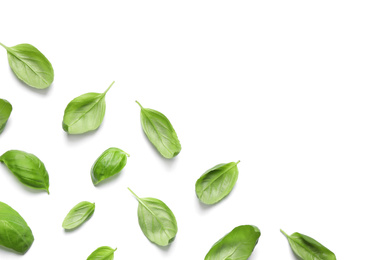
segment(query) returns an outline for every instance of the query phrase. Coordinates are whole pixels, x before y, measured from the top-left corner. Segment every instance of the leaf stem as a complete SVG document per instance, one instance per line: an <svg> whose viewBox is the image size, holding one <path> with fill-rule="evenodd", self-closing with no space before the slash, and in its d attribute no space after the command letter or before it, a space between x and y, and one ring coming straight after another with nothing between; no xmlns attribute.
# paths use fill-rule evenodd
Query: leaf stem
<svg viewBox="0 0 390 260"><path fill-rule="evenodd" d="M111 84L103 94L105 95L110 89L115 82L114 80Z"/></svg>
<svg viewBox="0 0 390 260"><path fill-rule="evenodd" d="M8 48L0 42L0 45L6 49Z"/></svg>
<svg viewBox="0 0 390 260"><path fill-rule="evenodd" d="M236 165L240 163L240 161L239 159L236 163Z"/></svg>
<svg viewBox="0 0 390 260"><path fill-rule="evenodd" d="M143 107L138 101L134 101L141 107L139 108L143 109Z"/></svg>
<svg viewBox="0 0 390 260"><path fill-rule="evenodd" d="M135 196L138 201L141 199L128 187L128 190Z"/></svg>
<svg viewBox="0 0 390 260"><path fill-rule="evenodd" d="M282 233L283 234L287 237L286 238L290 237L281 229L280 230Z"/></svg>

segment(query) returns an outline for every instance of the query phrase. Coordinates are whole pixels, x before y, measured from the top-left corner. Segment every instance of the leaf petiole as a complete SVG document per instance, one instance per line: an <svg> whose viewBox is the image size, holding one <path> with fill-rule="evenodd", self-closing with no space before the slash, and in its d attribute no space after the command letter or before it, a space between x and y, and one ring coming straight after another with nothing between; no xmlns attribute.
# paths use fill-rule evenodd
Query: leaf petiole
<svg viewBox="0 0 390 260"><path fill-rule="evenodd" d="M103 94L105 95L110 89L115 82L114 80L111 84Z"/></svg>
<svg viewBox="0 0 390 260"><path fill-rule="evenodd" d="M285 233L282 229L280 229L281 233L287 237L288 239L289 235Z"/></svg>
<svg viewBox="0 0 390 260"><path fill-rule="evenodd" d="M143 107L138 101L134 101L141 107L142 110L143 108Z"/></svg>

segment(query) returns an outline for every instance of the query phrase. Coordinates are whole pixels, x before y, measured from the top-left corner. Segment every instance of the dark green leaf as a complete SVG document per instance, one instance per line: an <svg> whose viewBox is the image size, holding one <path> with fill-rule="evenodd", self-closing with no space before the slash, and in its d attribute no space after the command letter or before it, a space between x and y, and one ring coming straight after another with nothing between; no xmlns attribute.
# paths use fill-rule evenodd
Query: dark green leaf
<svg viewBox="0 0 390 260"><path fill-rule="evenodd" d="M29 44L20 44L13 47L7 47L0 43L7 51L9 64L11 68L17 77L25 83L30 86L39 89L44 89L50 86L54 79L54 71L52 66L48 59L36 48Z"/></svg>
<svg viewBox="0 0 390 260"><path fill-rule="evenodd" d="M303 260L336 260L336 255L324 246L312 238L305 235L299 233L295 233L290 236L286 234L282 229L281 231L286 237L294 253Z"/></svg>
<svg viewBox="0 0 390 260"><path fill-rule="evenodd" d="M127 159L130 155L120 149L116 148L109 148L103 152L95 162L91 170L91 177L94 185L98 184L99 182L112 176L120 172L125 166L127 162Z"/></svg>
<svg viewBox="0 0 390 260"><path fill-rule="evenodd" d="M3 154L0 158L0 162L3 162L9 169L19 180L21 182L27 186L35 189L39 189L46 190L49 194L49 178L48 173L42 161L34 155L23 151L17 150L10 150Z"/></svg>
<svg viewBox="0 0 390 260"><path fill-rule="evenodd" d="M31 246L34 240L34 237L31 230L23 218L16 211L6 204L0 201L0 245L13 250L17 252L22 254L26 253Z"/></svg>
<svg viewBox="0 0 390 260"><path fill-rule="evenodd" d="M215 243L206 256L204 260L245 260L249 258L253 251L256 245L261 234L259 229L255 226L249 225L243 225L235 228L221 239Z"/></svg>
<svg viewBox="0 0 390 260"><path fill-rule="evenodd" d="M64 131L70 134L80 134L95 130L100 126L104 118L106 107L105 96L108 91L114 83L114 81L104 93L87 93L73 99L67 106L65 110L62 124Z"/></svg>
<svg viewBox="0 0 390 260"><path fill-rule="evenodd" d="M118 249L113 249L110 247L106 246L102 246L95 250L87 259L88 260L113 260L114 258L114 252Z"/></svg>
<svg viewBox="0 0 390 260"><path fill-rule="evenodd" d="M81 225L89 219L93 214L95 210L95 203L91 203L87 201L84 201L77 204L77 205L72 208L65 218L62 224L62 227L67 230L70 230L75 228Z"/></svg>
<svg viewBox="0 0 390 260"><path fill-rule="evenodd" d="M235 185L238 178L238 170L237 165L239 161L237 163L233 162L224 164L220 164L215 166L204 173L197 181L195 186L197 196L203 203L208 204L214 204L218 202L228 195L231 191Z"/></svg>
<svg viewBox="0 0 390 260"><path fill-rule="evenodd" d="M7 100L1 99L0 100L0 134L2 133L6 125L12 111L12 106Z"/></svg>
<svg viewBox="0 0 390 260"><path fill-rule="evenodd" d="M153 144L163 157L170 159L178 155L181 150L181 145L176 133L173 127L167 117L161 113L155 110L142 107L139 102L136 101L141 108L141 121L142 127L146 135L151 143Z"/></svg>
<svg viewBox="0 0 390 260"><path fill-rule="evenodd" d="M165 203L157 199L153 198L139 198L134 192L129 189L133 194L139 202L138 211L138 219L140 227L146 237L152 242L158 245L162 246L166 246L170 244L174 240L178 230L176 219L173 213Z"/></svg>

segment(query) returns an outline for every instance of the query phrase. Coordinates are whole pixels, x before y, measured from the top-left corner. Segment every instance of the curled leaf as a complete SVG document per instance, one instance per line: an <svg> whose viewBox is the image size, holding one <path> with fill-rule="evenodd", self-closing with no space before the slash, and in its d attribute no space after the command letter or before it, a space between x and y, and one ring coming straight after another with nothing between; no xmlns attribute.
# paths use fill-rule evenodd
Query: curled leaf
<svg viewBox="0 0 390 260"><path fill-rule="evenodd" d="M93 184L96 185L101 181L115 175L121 171L125 166L127 162L127 158L130 155L118 148L109 148L102 153L92 166L91 171L91 176Z"/></svg>
<svg viewBox="0 0 390 260"><path fill-rule="evenodd" d="M12 47L8 47L0 43L7 51L9 64L12 70L18 78L28 85L35 88L40 89L44 89L50 86L54 79L54 71L52 66L50 62L38 49L33 46L29 44L20 44Z"/></svg>
<svg viewBox="0 0 390 260"><path fill-rule="evenodd" d="M49 176L44 164L39 158L32 154L23 151L17 150L10 150L3 154L0 158L0 162L3 162L8 168L18 179L22 183L31 188L45 190L49 193Z"/></svg>
<svg viewBox="0 0 390 260"><path fill-rule="evenodd" d="M62 224L62 227L67 230L75 229L77 227L81 225L85 222L93 215L95 208L95 203L93 203L86 201L84 201L77 204L77 205L72 208L65 218Z"/></svg>

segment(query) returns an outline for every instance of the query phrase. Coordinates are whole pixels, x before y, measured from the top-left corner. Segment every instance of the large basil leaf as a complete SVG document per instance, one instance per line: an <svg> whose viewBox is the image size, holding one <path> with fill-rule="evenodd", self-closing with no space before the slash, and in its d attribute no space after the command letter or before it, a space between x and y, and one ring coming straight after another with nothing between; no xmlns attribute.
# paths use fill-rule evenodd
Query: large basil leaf
<svg viewBox="0 0 390 260"><path fill-rule="evenodd" d="M114 252L118 249L113 249L110 247L106 246L102 246L95 250L87 259L88 260L113 260L114 258Z"/></svg>
<svg viewBox="0 0 390 260"><path fill-rule="evenodd" d="M336 260L336 255L324 246L312 238L308 236L299 233L295 233L290 236L286 234L282 229L281 231L286 237L294 253L303 260Z"/></svg>
<svg viewBox="0 0 390 260"><path fill-rule="evenodd" d="M7 100L1 99L0 100L0 134L2 133L4 129L12 111L12 106Z"/></svg>
<svg viewBox="0 0 390 260"><path fill-rule="evenodd" d="M13 250L17 252L22 254L26 253L31 246L34 240L34 237L31 230L23 218L12 208L6 204L0 201L0 245Z"/></svg>
<svg viewBox="0 0 390 260"><path fill-rule="evenodd" d="M77 205L72 208L65 218L62 224L62 227L67 230L75 229L77 227L81 225L89 219L93 214L95 210L95 203L93 203L86 201L84 201L77 204Z"/></svg>
<svg viewBox="0 0 390 260"><path fill-rule="evenodd" d="M62 124L64 131L70 134L80 134L95 130L100 126L104 118L106 107L105 97L107 92L115 82L113 82L104 93L87 93L73 99L67 106L65 110Z"/></svg>
<svg viewBox="0 0 390 260"><path fill-rule="evenodd" d="M49 195L49 176L44 164L41 160L34 155L23 151L17 150L9 150L0 157L0 162L3 162L9 169L19 180L21 182L27 186L35 189L39 189L46 190Z"/></svg>
<svg viewBox="0 0 390 260"><path fill-rule="evenodd" d="M256 245L261 234L259 229L255 226L251 225L243 225L235 228L229 233L222 238L214 244L207 254L204 260L245 260L249 258L253 251Z"/></svg>
<svg viewBox="0 0 390 260"><path fill-rule="evenodd" d="M8 47L0 43L7 51L9 64L11 68L17 77L25 83L30 86L39 89L44 89L50 86L54 79L54 71L52 66L48 59L36 48L29 44L20 44L13 47Z"/></svg>
<svg viewBox="0 0 390 260"><path fill-rule="evenodd" d="M173 127L167 117L161 113L155 110L147 108L143 108L140 103L136 101L141 108L141 121L142 127L146 135L152 144L153 144L163 157L170 159L178 155L181 150L181 145L176 133Z"/></svg>
<svg viewBox="0 0 390 260"><path fill-rule="evenodd" d="M91 169L91 176L93 184L96 185L101 181L115 175L121 171L125 166L127 162L127 159L130 155L120 149L116 148L109 148L103 152L95 162Z"/></svg>
<svg viewBox="0 0 390 260"><path fill-rule="evenodd" d="M146 237L152 242L158 245L162 246L166 246L170 244L174 240L178 230L176 219L173 213L165 203L157 199L153 198L140 198L129 188L128 188L133 194L139 202L138 211L138 219L140 227Z"/></svg>
<svg viewBox="0 0 390 260"><path fill-rule="evenodd" d="M238 176L238 170L237 165L240 161L223 164L220 164L215 166L204 173L197 181L195 187L197 196L203 203L208 204L214 204L218 202L228 195L231 191L236 183Z"/></svg>

